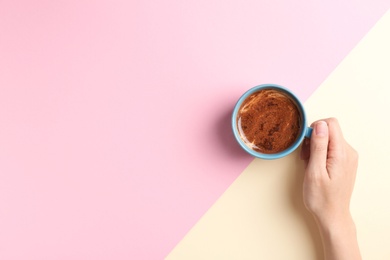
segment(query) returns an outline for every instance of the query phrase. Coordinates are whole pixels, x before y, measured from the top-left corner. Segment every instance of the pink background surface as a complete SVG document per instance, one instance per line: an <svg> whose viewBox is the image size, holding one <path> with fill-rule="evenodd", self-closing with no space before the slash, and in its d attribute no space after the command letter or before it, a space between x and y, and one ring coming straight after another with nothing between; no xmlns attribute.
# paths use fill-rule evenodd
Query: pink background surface
<svg viewBox="0 0 390 260"><path fill-rule="evenodd" d="M336 1L221 1L172 1L0 1L0 259L161 259L169 252L252 160L236 144L230 131L230 113L235 102L244 91L257 84L272 82L291 88L304 101L309 96L390 6L389 1Z"/></svg>

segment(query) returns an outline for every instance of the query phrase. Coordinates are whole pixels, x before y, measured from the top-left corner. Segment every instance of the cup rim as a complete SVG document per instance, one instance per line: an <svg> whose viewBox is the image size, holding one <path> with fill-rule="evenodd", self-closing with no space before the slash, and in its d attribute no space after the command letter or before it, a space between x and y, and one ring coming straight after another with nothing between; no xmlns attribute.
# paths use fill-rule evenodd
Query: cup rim
<svg viewBox="0 0 390 260"><path fill-rule="evenodd" d="M238 100L235 106L233 111L231 120L233 133L236 140L239 144L246 152L255 157L268 160L277 159L286 156L296 150L304 139L307 129L307 120L304 108L301 102L295 94L290 90L280 85L276 84L268 83L270 84L261 84L251 88L244 93ZM248 147L241 138L237 128L237 115L240 108L245 99L252 94L259 91L264 89L276 89L285 93L294 101L301 113L302 117L302 128L298 137L292 145L286 149L280 152L272 154L267 154L258 152Z"/></svg>

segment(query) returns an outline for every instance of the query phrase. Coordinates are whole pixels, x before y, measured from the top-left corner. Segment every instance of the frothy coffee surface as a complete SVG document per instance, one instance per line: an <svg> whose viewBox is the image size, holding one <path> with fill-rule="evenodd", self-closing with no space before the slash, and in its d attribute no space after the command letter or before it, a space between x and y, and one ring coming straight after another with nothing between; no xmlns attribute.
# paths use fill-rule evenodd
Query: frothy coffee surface
<svg viewBox="0 0 390 260"><path fill-rule="evenodd" d="M245 142L247 146L254 150L262 153L271 154L280 152L286 149L293 144L299 134L301 120L300 113L295 103L284 93L273 89L265 89L254 93L247 98L241 106L238 113L237 122L241 139Z"/></svg>

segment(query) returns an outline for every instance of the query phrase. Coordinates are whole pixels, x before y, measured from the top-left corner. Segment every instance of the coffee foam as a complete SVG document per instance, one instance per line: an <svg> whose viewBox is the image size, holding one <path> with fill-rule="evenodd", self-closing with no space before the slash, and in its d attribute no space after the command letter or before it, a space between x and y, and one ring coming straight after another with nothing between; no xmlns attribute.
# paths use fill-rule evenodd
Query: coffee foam
<svg viewBox="0 0 390 260"><path fill-rule="evenodd" d="M280 152L292 145L298 136L300 131L301 116L299 110L293 100L284 93L273 89L264 89L250 95L243 103L240 108L237 117L237 126L241 138L247 146L251 149L262 153L271 154Z"/></svg>

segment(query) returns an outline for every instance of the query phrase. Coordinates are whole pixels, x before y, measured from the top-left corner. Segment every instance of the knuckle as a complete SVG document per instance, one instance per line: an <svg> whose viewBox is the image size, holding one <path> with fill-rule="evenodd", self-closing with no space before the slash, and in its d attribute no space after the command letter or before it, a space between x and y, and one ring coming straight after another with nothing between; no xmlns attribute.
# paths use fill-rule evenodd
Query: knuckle
<svg viewBox="0 0 390 260"><path fill-rule="evenodd" d="M359 158L359 156L358 152L354 149L352 147L352 158L354 162L357 162Z"/></svg>
<svg viewBox="0 0 390 260"><path fill-rule="evenodd" d="M330 117L329 119L328 117L328 123L338 125L339 124L338 119L334 117Z"/></svg>
<svg viewBox="0 0 390 260"><path fill-rule="evenodd" d="M354 161L358 161L359 157L359 154L356 149L355 150L352 146L348 145L349 149L349 150L348 154L350 158Z"/></svg>
<svg viewBox="0 0 390 260"><path fill-rule="evenodd" d="M316 143L318 144L314 144L313 148L315 152L323 152L327 151L328 147L326 143Z"/></svg>

